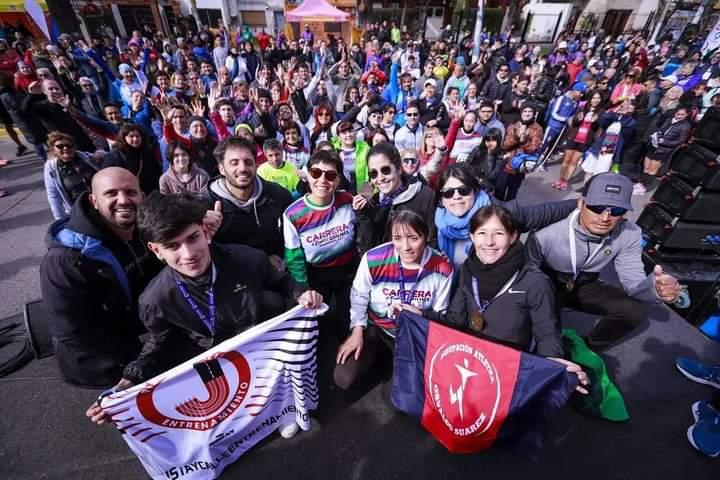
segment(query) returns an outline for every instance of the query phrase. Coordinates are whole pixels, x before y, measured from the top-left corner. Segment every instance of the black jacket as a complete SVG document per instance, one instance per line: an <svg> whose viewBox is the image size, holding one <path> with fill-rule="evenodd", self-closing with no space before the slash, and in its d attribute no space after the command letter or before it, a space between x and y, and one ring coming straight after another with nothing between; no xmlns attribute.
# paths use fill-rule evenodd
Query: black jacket
<svg viewBox="0 0 720 480"><path fill-rule="evenodd" d="M217 199L222 202L223 221L221 227L214 237L214 241L220 243L239 243L263 250L266 254L283 256L284 245L280 220L284 211L292 201L290 193L282 187L274 183L264 181L258 177L263 186L263 193L255 204L256 208L251 207L242 209L229 199L218 194L215 188L211 187L208 191L209 197L213 204Z"/></svg>
<svg viewBox="0 0 720 480"><path fill-rule="evenodd" d="M106 229L88 201L87 194L83 194L74 204L69 218L57 221L50 226L46 238L46 243L49 249L40 266L40 277L42 298L50 319L50 331L54 341L55 357L62 375L67 382L85 387L106 387L114 385L120 379L123 367L135 358L140 350L138 335L144 331L137 315L137 300L145 287L161 268L162 264L147 250L137 234L131 242L124 242Z"/></svg>
<svg viewBox="0 0 720 480"><path fill-rule="evenodd" d="M433 219L437 205L435 194L431 189L418 181L410 184L406 191L409 195L400 194L391 205L380 205L379 193L375 194L372 199L373 205L357 211L356 244L360 254L364 254L367 250L391 240L390 224L396 213L406 210L414 211L427 221L431 229L430 236L427 243L436 248L436 237Z"/></svg>
<svg viewBox="0 0 720 480"><path fill-rule="evenodd" d="M536 340L536 354L547 357L564 357L560 329L560 323L555 313L554 290L551 282L541 271L530 268L526 265L520 272L517 278L508 290L491 301L483 313L485 325L481 332L469 331L473 334L503 343L525 351L530 350L532 340ZM447 323L465 330L469 330L469 312L478 310L473 292L471 271L467 259L461 268L456 289L444 319Z"/></svg>
<svg viewBox="0 0 720 480"><path fill-rule="evenodd" d="M176 279L184 282L201 312L208 312L208 297L206 291L210 284L212 275L207 275L200 282L189 279L166 267L152 280L139 299L140 318L149 333L138 358L126 367L122 376L136 383L142 382L275 315L278 311L269 311L266 300L268 294L273 293L288 301L299 296L303 290L286 272L280 272L271 265L267 256L262 251L242 245L222 245L212 244L210 250L215 270L214 294L216 313L215 336L197 316L182 295L176 284ZM290 305L286 304L279 311Z"/></svg>
<svg viewBox="0 0 720 480"><path fill-rule="evenodd" d="M502 101L509 91L510 91L511 83L509 79L504 82L500 82L496 76L493 76L485 82L482 88L480 96L489 101L495 102L496 101Z"/></svg>
<svg viewBox="0 0 720 480"><path fill-rule="evenodd" d="M75 139L76 145L76 149L80 151L95 152L95 147L89 137L78 123L73 118L73 117L58 104L51 103L42 95L28 95L22 102L20 111L27 115L40 121L47 132L57 131L68 134Z"/></svg>
<svg viewBox="0 0 720 480"><path fill-rule="evenodd" d="M117 146L112 151L108 153L103 157L102 168L106 168L114 166L125 168L138 177L141 190L146 195L159 189L159 180L162 173L162 167L152 148L148 147L136 149L124 149Z"/></svg>

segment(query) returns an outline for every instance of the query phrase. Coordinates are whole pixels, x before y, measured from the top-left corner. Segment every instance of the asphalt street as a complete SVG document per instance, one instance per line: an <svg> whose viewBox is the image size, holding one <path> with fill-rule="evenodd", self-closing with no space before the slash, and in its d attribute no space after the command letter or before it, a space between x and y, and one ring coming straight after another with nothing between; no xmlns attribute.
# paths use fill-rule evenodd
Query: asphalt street
<svg viewBox="0 0 720 480"><path fill-rule="evenodd" d="M610 372L625 398L632 420L617 424L585 417L567 406L554 421L540 460L534 463L500 449L472 455L451 455L410 419L394 412L382 401L378 377L349 392L341 392L331 386L331 365L335 346L331 340L323 342L319 351L321 395L312 430L287 441L274 434L225 471L222 478L365 479L443 478L542 479L632 479L647 478L709 480L718 478L720 463L695 453L686 440L686 430L692 421L690 404L709 395L709 388L690 382L676 371L673 359L682 355L720 363L720 347L664 306L650 307L648 320L624 342L602 354ZM113 427L96 427L86 420L83 413L96 397L98 392L70 387L61 381L52 356L32 363L0 381L0 479L145 479L147 474ZM23 304L39 298L38 266L45 252L44 233L51 219L43 187L41 162L31 154L0 169L0 188L9 192L0 202L0 326L22 321ZM577 196L574 192L560 193L549 188L558 173L556 164L549 172L528 176L519 198L526 203L544 202ZM586 330L593 317L570 315L563 317L563 323ZM0 155L13 159L14 146L5 139L0 142ZM648 196L633 199L637 214Z"/></svg>

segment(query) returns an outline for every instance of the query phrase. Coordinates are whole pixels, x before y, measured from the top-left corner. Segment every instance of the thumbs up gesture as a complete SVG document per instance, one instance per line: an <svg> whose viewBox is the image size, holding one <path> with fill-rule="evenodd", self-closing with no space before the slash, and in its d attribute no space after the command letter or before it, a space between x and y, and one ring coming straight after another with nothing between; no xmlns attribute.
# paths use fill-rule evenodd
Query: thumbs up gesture
<svg viewBox="0 0 720 480"><path fill-rule="evenodd" d="M203 219L203 226L206 234L208 238L208 242L210 242L212 238L217 232L220 228L223 219L222 210L222 204L220 200L215 201L214 208L207 211Z"/></svg>
<svg viewBox="0 0 720 480"><path fill-rule="evenodd" d="M674 277L664 272L661 265L656 265L654 268L653 274L655 281L655 286L658 297L664 302L672 302L676 300L680 292L680 286L678 280Z"/></svg>

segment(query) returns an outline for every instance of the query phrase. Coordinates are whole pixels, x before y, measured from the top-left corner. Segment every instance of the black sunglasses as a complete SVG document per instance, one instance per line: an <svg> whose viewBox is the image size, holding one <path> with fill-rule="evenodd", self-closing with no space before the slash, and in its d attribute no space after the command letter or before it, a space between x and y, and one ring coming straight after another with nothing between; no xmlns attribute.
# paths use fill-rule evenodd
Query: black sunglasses
<svg viewBox="0 0 720 480"><path fill-rule="evenodd" d="M410 112L406 113L406 116L411 117L415 117L419 116L419 113L415 112L417 113L408 113Z"/></svg>
<svg viewBox="0 0 720 480"><path fill-rule="evenodd" d="M331 182L338 178L338 172L331 170L323 170L319 168L312 167L309 169L309 173L312 178L317 179L324 175L325 179Z"/></svg>
<svg viewBox="0 0 720 480"><path fill-rule="evenodd" d="M620 207L614 207L602 205L585 205L589 210L596 214L601 215L609 210L610 216L615 217L619 217L624 215L627 213L627 209Z"/></svg>
<svg viewBox="0 0 720 480"><path fill-rule="evenodd" d="M413 157L407 157L402 159L402 161L405 163L413 164L417 163L418 159Z"/></svg>
<svg viewBox="0 0 720 480"><path fill-rule="evenodd" d="M391 167L386 165L380 168L379 171L375 169L371 169L369 172L370 179L374 179L379 175L377 174L381 173L386 176L391 174L392 173L392 169Z"/></svg>
<svg viewBox="0 0 720 480"><path fill-rule="evenodd" d="M68 149L70 149L74 147L74 145L72 144L63 144L57 143L59 144L55 144L54 147L59 150Z"/></svg>
<svg viewBox="0 0 720 480"><path fill-rule="evenodd" d="M441 190L440 193L441 196L446 199L450 199L454 197L456 191L460 196L467 196L471 195L473 191L472 188L465 186L460 186L462 187L449 188Z"/></svg>

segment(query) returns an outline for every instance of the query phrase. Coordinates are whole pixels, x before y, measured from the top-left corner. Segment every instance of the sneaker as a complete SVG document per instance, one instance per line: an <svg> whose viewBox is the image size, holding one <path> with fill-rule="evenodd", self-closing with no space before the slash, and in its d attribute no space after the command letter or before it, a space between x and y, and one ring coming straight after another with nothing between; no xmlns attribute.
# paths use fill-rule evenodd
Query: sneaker
<svg viewBox="0 0 720 480"><path fill-rule="evenodd" d="M684 376L698 383L709 385L720 389L720 365L713 366L709 366L693 360L685 358L678 358L675 362L678 369Z"/></svg>
<svg viewBox="0 0 720 480"><path fill-rule="evenodd" d="M24 155L28 150L28 149L29 148L24 145L19 145L17 148L16 153L16 157L20 157Z"/></svg>
<svg viewBox="0 0 720 480"><path fill-rule="evenodd" d="M298 424L294 421L285 425L281 425L279 428L280 435L285 439L289 439L293 437L298 433L299 429Z"/></svg>
<svg viewBox="0 0 720 480"><path fill-rule="evenodd" d="M643 195L647 193L647 190L645 186L641 183L634 183L633 188L632 195Z"/></svg>
<svg viewBox="0 0 720 480"><path fill-rule="evenodd" d="M688 428L687 433L688 440L693 447L700 452L710 457L716 457L720 456L720 413L710 408L706 402L696 402L692 407L693 412L696 422Z"/></svg>

